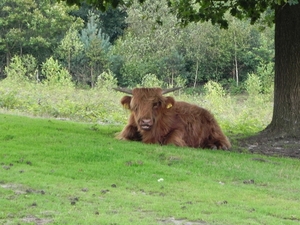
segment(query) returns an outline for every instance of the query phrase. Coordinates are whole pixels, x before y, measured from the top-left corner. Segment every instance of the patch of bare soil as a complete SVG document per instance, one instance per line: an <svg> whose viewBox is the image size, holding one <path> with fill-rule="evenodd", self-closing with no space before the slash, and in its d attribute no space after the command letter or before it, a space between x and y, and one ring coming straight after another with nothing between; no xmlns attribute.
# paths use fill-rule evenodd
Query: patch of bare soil
<svg viewBox="0 0 300 225"><path fill-rule="evenodd" d="M44 225L52 222L52 220L50 219L46 219L38 218L34 216L28 216L22 219L22 221L26 223L33 223L37 225Z"/></svg>
<svg viewBox="0 0 300 225"><path fill-rule="evenodd" d="M172 217L161 221L163 225L164 224L177 225L202 225L207 224L206 222L202 221L188 221L184 219L176 219Z"/></svg>
<svg viewBox="0 0 300 225"><path fill-rule="evenodd" d="M238 140L238 149L242 151L246 150L252 153L263 154L263 155L283 157L287 157L296 158L300 159L300 140L296 138L288 137L272 137L269 135L258 134L260 135L250 137L248 138Z"/></svg>

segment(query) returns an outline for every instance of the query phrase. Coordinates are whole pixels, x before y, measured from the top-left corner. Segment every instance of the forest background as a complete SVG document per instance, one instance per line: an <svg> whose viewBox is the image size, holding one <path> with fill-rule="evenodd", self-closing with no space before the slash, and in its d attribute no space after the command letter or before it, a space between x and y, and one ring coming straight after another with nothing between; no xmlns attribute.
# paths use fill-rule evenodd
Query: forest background
<svg viewBox="0 0 300 225"><path fill-rule="evenodd" d="M274 51L274 28L265 26L263 22L253 25L247 20L241 21L227 15L230 22L228 31L208 23L193 23L181 28L180 22L163 1L147 1L143 4L134 3L130 8L117 8L102 12L83 4L80 8L50 1L28 0L24 1L12 0L6 0L1 3L0 20L1 27L0 40L0 78L24 79L34 82L72 82L76 87L85 88L92 88L108 79L115 80L119 86L134 87L150 79L158 81L157 85L164 87L177 86L198 88L208 81L212 80L220 83L233 93L245 91L244 84L250 74L255 74L259 77L262 87L262 92L269 92L273 83Z"/></svg>
<svg viewBox="0 0 300 225"><path fill-rule="evenodd" d="M262 22L252 25L246 20L241 21L227 15L230 21L229 28L225 30L208 23L191 23L184 27L163 1L146 1L142 4L135 3L128 8L121 7L103 12L84 4L80 7L67 5L63 2L31 0L6 0L1 2L0 19L0 110L33 115L69 119L88 122L122 124L126 123L128 115L122 108L119 101L123 94L111 90L115 86L128 87L153 86L170 87L178 86L183 87L179 92L175 92L176 99L187 101L209 109L216 117L225 133L232 139L235 135L250 136L262 130L271 122L273 100L274 66L274 27L268 27Z"/></svg>

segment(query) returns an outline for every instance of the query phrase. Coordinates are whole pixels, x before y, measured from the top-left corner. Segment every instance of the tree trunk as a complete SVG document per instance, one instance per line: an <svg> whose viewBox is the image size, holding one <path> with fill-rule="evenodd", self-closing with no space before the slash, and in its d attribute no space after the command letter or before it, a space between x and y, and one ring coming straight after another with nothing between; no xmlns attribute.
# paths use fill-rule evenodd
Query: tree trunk
<svg viewBox="0 0 300 225"><path fill-rule="evenodd" d="M70 71L71 64L71 51L69 47L68 52L68 71L70 74L71 70Z"/></svg>
<svg viewBox="0 0 300 225"><path fill-rule="evenodd" d="M198 64L199 64L197 59L196 64L196 69L195 74L194 85L194 89L196 87L198 75L198 66L199 68Z"/></svg>
<svg viewBox="0 0 300 225"><path fill-rule="evenodd" d="M285 4L277 7L275 10L275 74L274 97L274 102L273 117L270 125L264 130L268 133L278 137L293 137L300 138L300 4L293 5Z"/></svg>
<svg viewBox="0 0 300 225"><path fill-rule="evenodd" d="M93 73L93 67L91 64L90 71L90 76L91 84L91 88L94 88L94 84Z"/></svg>
<svg viewBox="0 0 300 225"><path fill-rule="evenodd" d="M237 56L237 49L236 36L234 32L234 53L235 73L236 84L238 87L239 83L239 73L238 69Z"/></svg>

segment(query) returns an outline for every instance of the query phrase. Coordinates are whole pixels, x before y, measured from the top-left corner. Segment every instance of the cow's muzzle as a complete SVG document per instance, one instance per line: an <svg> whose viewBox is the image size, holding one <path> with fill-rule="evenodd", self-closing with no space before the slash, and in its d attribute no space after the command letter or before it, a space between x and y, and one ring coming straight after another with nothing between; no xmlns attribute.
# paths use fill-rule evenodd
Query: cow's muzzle
<svg viewBox="0 0 300 225"><path fill-rule="evenodd" d="M140 122L140 126L142 130L150 130L153 125L153 121L150 119L141 119Z"/></svg>

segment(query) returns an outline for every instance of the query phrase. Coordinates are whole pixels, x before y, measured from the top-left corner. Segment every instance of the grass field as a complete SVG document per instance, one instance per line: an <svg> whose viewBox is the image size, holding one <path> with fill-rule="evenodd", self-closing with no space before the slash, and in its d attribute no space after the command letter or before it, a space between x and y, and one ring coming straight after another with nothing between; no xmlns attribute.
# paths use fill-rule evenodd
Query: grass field
<svg viewBox="0 0 300 225"><path fill-rule="evenodd" d="M33 118L4 114L0 114L0 224L99 224L104 225L149 224L225 224L299 224L300 220L300 161L295 159L270 157L225 151L207 150L170 146L148 145L136 142L125 142L114 139L115 133L121 130L122 126L103 125L46 119Z"/></svg>

